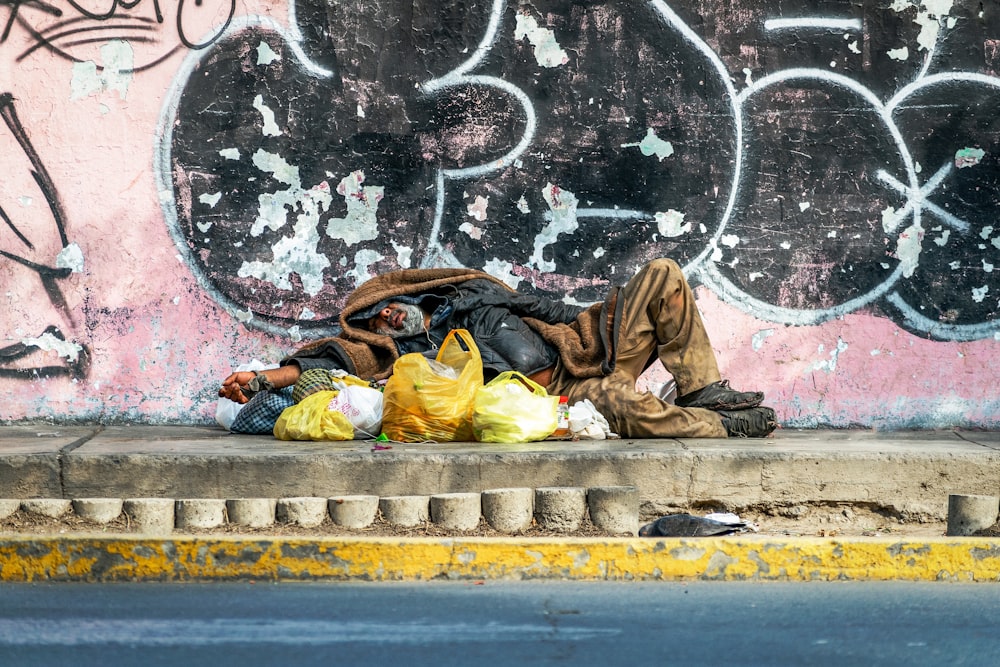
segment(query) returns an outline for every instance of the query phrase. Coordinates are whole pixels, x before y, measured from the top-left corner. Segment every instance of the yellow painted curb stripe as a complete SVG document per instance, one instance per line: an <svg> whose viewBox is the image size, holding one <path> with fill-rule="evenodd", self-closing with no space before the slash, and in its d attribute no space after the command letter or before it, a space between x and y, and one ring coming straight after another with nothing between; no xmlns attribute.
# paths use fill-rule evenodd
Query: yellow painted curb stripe
<svg viewBox="0 0 1000 667"><path fill-rule="evenodd" d="M70 581L307 580L360 580L503 579L642 580L897 580L1000 581L1000 538L943 538L931 540L743 537L678 539L604 538L594 539L522 538L326 538L322 539L174 536L167 538L127 537L17 537L0 537L0 581L23 582L46 580Z"/></svg>

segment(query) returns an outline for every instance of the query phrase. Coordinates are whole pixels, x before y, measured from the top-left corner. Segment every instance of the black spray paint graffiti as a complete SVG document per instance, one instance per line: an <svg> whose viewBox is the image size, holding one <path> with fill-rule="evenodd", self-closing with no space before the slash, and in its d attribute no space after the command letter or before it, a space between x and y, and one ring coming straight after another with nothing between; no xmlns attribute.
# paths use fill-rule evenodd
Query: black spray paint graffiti
<svg viewBox="0 0 1000 667"><path fill-rule="evenodd" d="M931 16L916 2L877 7L851 0L830 0L816 16L773 17L759 0L720 2L709 11L696 2L501 2L331 3L303 0L293 4L289 32L262 19L242 22L209 49L189 57L162 117L163 142L158 168L172 234L204 286L229 309L261 328L329 330L347 292L372 273L412 266L458 265L483 268L519 287L586 302L654 256L678 258L692 277L765 320L810 325L865 308L926 337L962 341L996 335L1000 321L1000 297L992 267L1000 261L1000 227L990 217L1000 198L1000 119L992 112L1000 96L997 54L987 48L1000 38L997 9L957 0L947 17ZM898 45L912 44L911 58Z"/></svg>
<svg viewBox="0 0 1000 667"><path fill-rule="evenodd" d="M58 283L71 274L72 268L60 265L65 258L55 252L69 248L64 214L53 183L16 113L13 97L4 92L0 97L0 132L7 171L4 177L4 191L10 199L0 200L0 260L13 262L36 274L56 311L73 327L74 318ZM59 325L51 324L35 337L13 336L23 341L0 348L0 377L14 377L28 379L59 376L84 377L89 367L90 354L86 346L68 342ZM65 365L37 365L31 360L43 350L60 348L66 351ZM43 210L36 206L26 207L13 200L28 197L28 193L36 193L48 206ZM11 337L15 331L1 331L0 335ZM24 158L23 164L19 164L19 154Z"/></svg>
<svg viewBox="0 0 1000 667"><path fill-rule="evenodd" d="M74 0L47 2L40 0L0 0L0 10L6 6L8 12L0 33L0 46L7 42L17 27L29 35L31 44L17 56L18 63L41 51L72 62L91 60L91 47L117 41L129 44L139 56L126 70L136 72L154 67L181 49L201 49L213 44L232 22L236 9L236 0L178 0L169 3L158 0L114 0L102 3L100 9L92 9ZM98 64L99 71L105 66Z"/></svg>

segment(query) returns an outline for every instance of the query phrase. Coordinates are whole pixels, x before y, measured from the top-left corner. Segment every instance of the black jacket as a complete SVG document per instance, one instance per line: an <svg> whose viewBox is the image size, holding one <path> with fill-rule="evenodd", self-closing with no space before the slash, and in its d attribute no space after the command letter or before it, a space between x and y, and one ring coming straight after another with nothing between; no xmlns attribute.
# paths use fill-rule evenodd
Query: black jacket
<svg viewBox="0 0 1000 667"><path fill-rule="evenodd" d="M380 275L362 284L349 296L340 316L341 334L305 345L281 363L296 363L304 370L311 368L339 368L363 378L384 378L390 374L394 360L406 352L420 352L431 357L452 328L465 328L472 334L482 355L487 378L506 370L516 370L528 375L552 366L559 358L576 377L590 377L609 374L614 366L614 344L617 339L617 312L622 307L614 287L603 302L584 307L517 292L492 276L476 270L439 268L435 269L409 269ZM428 333L400 340L368 329L368 320L390 302L419 303L432 316Z"/></svg>

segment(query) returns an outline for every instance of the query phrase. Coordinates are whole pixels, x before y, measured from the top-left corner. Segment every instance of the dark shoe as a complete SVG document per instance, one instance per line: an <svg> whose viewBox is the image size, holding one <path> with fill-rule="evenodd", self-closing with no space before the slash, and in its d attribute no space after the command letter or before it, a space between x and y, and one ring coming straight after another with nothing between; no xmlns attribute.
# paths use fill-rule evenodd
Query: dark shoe
<svg viewBox="0 0 1000 667"><path fill-rule="evenodd" d="M775 410L765 406L760 406L749 409L734 411L719 411L723 426L730 437L766 437L778 427Z"/></svg>
<svg viewBox="0 0 1000 667"><path fill-rule="evenodd" d="M675 401L676 406L687 408L694 407L718 411L723 410L745 410L759 406L764 397L762 392L739 392L730 388L728 380L722 380L710 384L698 390L678 397Z"/></svg>

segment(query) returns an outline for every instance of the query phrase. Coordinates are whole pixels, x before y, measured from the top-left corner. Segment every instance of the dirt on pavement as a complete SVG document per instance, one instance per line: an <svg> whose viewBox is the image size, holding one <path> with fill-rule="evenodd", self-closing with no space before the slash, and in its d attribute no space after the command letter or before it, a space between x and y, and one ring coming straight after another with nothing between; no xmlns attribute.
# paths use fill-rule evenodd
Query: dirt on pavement
<svg viewBox="0 0 1000 667"><path fill-rule="evenodd" d="M923 517L905 519L851 506L816 506L796 505L788 507L771 507L740 511L738 517L751 526L745 533L768 536L841 537L876 537L923 538L945 536L946 522ZM329 518L317 527L304 527L287 523L278 523L268 528L254 528L226 523L217 528L175 531L174 535L191 534L259 537L286 536L313 538L345 536L368 537L530 537L601 537L614 535L600 529L585 518L577 530L570 533L547 530L534 524L526 530L516 534L500 533L482 519L478 528L470 531L449 530L430 522L414 527L402 527L389 524L379 515L369 527L362 529L349 529L334 524ZM52 518L19 510L0 521L0 536L29 535L129 535L137 532L124 514L105 525L79 517L71 512L58 518ZM701 517L711 510L677 509L674 513L686 512ZM1000 536L1000 524L980 532L988 536ZM640 516L640 525L655 520L659 516Z"/></svg>

